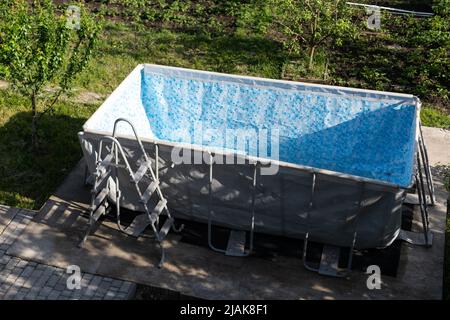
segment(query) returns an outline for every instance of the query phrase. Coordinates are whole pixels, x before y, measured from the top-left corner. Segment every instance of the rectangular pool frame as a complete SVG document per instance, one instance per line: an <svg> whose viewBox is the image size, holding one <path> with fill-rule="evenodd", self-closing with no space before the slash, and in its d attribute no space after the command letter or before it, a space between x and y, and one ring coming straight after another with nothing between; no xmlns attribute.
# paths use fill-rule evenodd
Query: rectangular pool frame
<svg viewBox="0 0 450 320"><path fill-rule="evenodd" d="M407 188L377 180L279 161L219 151L196 145L164 141L143 135L141 139L144 147L151 159L161 184L161 188L175 217L227 227L233 229L266 233L301 239L308 235L310 240L330 245L360 248L382 248L390 245L399 236L401 227L402 205L407 191L413 184ZM270 81L291 85L292 82L240 76L153 65L139 65L110 96L83 127L84 131L78 134L89 173L94 173L96 152L101 138L112 135L113 120L108 131L89 127L91 119L104 115L113 101L122 98L127 83L146 68L205 74L212 77L216 76L249 81ZM416 106L415 168L412 174L425 192L427 186L416 177L422 162L429 193L432 196L432 183L419 122L420 101L415 96L358 89L341 88L300 83L306 86L347 90L372 94L391 95L414 99ZM171 160L172 149L181 147L197 153L239 158L243 164L179 164L174 166ZM133 187L123 171L121 185L122 194L121 205L132 210L143 211L138 198L130 191ZM134 137L127 132L119 132L119 139L124 149L131 157L130 163L138 163L138 145ZM279 172L272 176L260 176L261 166L278 165ZM121 117L127 118L126 107Z"/></svg>

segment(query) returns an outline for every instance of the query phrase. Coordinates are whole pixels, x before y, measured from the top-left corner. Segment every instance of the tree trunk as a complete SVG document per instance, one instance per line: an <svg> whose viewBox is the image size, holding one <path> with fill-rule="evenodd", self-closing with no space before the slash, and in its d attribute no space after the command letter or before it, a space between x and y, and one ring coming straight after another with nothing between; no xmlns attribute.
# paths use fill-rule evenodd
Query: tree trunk
<svg viewBox="0 0 450 320"><path fill-rule="evenodd" d="M31 96L32 117L31 132L32 148L36 149L38 145L37 125L37 118L38 114L37 111L37 107L36 94L33 92Z"/></svg>
<svg viewBox="0 0 450 320"><path fill-rule="evenodd" d="M327 81L328 79L328 73L329 63L329 59L327 58L326 60L325 69L323 77L323 80Z"/></svg>
<svg viewBox="0 0 450 320"><path fill-rule="evenodd" d="M313 67L315 51L316 47L315 46L311 46L310 48L309 57L309 62L308 69L311 71Z"/></svg>

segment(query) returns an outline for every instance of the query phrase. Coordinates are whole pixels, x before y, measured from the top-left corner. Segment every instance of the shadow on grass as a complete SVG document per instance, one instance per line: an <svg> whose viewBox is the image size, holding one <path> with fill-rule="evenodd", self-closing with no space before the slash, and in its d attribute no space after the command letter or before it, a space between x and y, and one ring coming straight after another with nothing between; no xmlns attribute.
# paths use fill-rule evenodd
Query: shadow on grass
<svg viewBox="0 0 450 320"><path fill-rule="evenodd" d="M406 53L404 48L392 46L388 47L388 41L384 39L375 37L362 37L337 48L332 54L332 59L335 69L334 76L341 79L345 79L350 85L360 87L380 90L403 91L409 91L413 89L413 84L408 81L405 76L405 70L408 66L408 61L404 58Z"/></svg>
<svg viewBox="0 0 450 320"><path fill-rule="evenodd" d="M82 156L77 137L77 132L81 130L82 126L86 119L57 114L47 114L42 117L39 124L39 135L41 142L39 149L33 152L30 147L30 134L31 112L17 112L0 130L0 202L7 205L35 209L39 208L62 181Z"/></svg>
<svg viewBox="0 0 450 320"><path fill-rule="evenodd" d="M266 38L256 37L228 36L223 36L210 40L204 55L204 60L206 64L214 67L215 71L229 73L241 73L240 67L244 66L251 73L258 73L265 77L278 78L280 77L282 66L286 58L285 54L280 44L272 40ZM196 53L193 49L186 52L187 57L193 58ZM189 45L194 48L196 42L192 41Z"/></svg>

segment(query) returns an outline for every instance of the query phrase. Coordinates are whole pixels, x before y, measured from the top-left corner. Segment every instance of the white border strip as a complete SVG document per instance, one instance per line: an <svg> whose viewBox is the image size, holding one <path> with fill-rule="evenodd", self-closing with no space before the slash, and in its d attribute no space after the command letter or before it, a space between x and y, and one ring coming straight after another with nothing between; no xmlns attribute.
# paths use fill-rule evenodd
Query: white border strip
<svg viewBox="0 0 450 320"><path fill-rule="evenodd" d="M269 86L274 83L286 85L292 87L298 86L315 88L318 89L326 89L335 91L336 93L344 91L353 93L382 95L395 98L414 99L415 95L401 93L382 91L345 87L339 86L325 85L293 81L256 77L252 76L238 75L200 70L185 68L152 64L143 64L145 72L147 68L153 71L158 70L170 70L184 73L188 72L210 76L213 76L221 78L227 78L235 80L245 80L262 82Z"/></svg>
<svg viewBox="0 0 450 320"><path fill-rule="evenodd" d="M347 2L348 5L359 6L360 6L368 8L375 8L393 12L401 13L406 14L412 14L412 15L428 17L434 16L434 13L424 12L420 12L395 8L375 5L363 4L359 3Z"/></svg>

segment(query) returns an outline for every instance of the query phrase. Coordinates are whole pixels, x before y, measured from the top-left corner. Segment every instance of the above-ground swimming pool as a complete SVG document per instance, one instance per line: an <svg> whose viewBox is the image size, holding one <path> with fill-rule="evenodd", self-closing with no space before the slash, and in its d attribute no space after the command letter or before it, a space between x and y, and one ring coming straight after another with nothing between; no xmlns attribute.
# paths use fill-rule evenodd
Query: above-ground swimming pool
<svg viewBox="0 0 450 320"><path fill-rule="evenodd" d="M255 231L302 239L307 232L311 239L327 244L349 246L356 231L357 237L355 246L359 248L384 247L392 243L399 234L401 223L401 205L407 188L411 187L413 181L420 101L412 95L399 94L230 75L155 65L139 65L122 83L86 123L79 135L89 172L95 172L95 157L100 137L111 135L116 118L127 118L134 126L152 160L158 151L158 172L162 190L176 217L206 222L211 212L215 224L247 231L250 225L250 211L254 210ZM119 124L118 133L122 145L136 170L141 160L131 128ZM135 210L143 210L126 173L121 173L122 206ZM211 180L211 199L209 195L210 176Z"/></svg>

